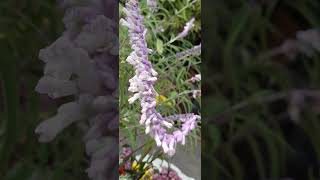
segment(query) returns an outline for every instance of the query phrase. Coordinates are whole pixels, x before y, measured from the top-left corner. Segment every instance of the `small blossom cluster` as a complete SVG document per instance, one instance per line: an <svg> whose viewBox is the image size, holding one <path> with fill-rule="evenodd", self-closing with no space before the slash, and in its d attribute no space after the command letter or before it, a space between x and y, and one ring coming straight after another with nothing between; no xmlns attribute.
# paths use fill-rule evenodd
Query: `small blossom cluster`
<svg viewBox="0 0 320 180"><path fill-rule="evenodd" d="M155 173L152 178L154 180L183 180L178 176L177 172L172 169L164 168L163 167L159 173Z"/></svg>
<svg viewBox="0 0 320 180"><path fill-rule="evenodd" d="M190 79L191 82L195 83L196 82L200 82L201 80L201 74L197 74L195 75L191 78Z"/></svg>
<svg viewBox="0 0 320 180"><path fill-rule="evenodd" d="M197 74L195 75L191 78L188 80L191 81L193 83L200 82L201 80L201 74ZM196 98L201 96L201 90L192 90L192 96L195 100Z"/></svg>
<svg viewBox="0 0 320 180"><path fill-rule="evenodd" d="M150 164L139 163L132 155L133 153L133 151L130 146L124 146L119 156L119 161L122 166L120 166L118 170L119 172L120 177L125 178L136 179L135 176L135 175L139 174L143 174L141 178L138 179L152 179L153 169L150 165Z"/></svg>
<svg viewBox="0 0 320 180"><path fill-rule="evenodd" d="M131 147L123 147L122 150L121 154L119 155L119 159L122 160L123 160L129 157L133 151L132 151ZM131 161L129 160L127 160L124 164L124 165L123 169L126 170L130 170L132 165Z"/></svg>
<svg viewBox="0 0 320 180"><path fill-rule="evenodd" d="M147 4L149 8L151 11L152 12L156 12L158 8L157 0L147 0Z"/></svg>
<svg viewBox="0 0 320 180"><path fill-rule="evenodd" d="M188 133L196 127L196 122L200 120L200 116L196 115L192 113L183 115L176 115L167 117L163 117L156 109L156 92L154 88L154 85L157 79L157 73L153 68L151 63L148 59L148 54L149 50L146 43L146 35L147 31L143 24L143 17L140 13L138 1L136 0L129 0L126 5L124 11L126 14L126 19L121 20L122 24L129 28L130 43L133 50L126 60L129 63L135 67L135 76L129 80L130 84L129 91L135 93L129 100L130 104L140 99L141 111L141 118L139 122L145 126L145 133L150 135L155 139L157 146L162 147L164 152L171 156L174 155L177 143L185 144L185 138ZM182 123L182 128L174 131L170 133L169 131L173 126L174 120L180 120Z"/></svg>
<svg viewBox="0 0 320 180"><path fill-rule="evenodd" d="M157 165L161 165L157 166L155 162L145 162L147 161L140 162L139 159L136 159L137 157L132 156L133 151L131 147L126 145L122 147L122 150L119 156L119 160L120 164L124 164L123 165L119 167L118 171L121 178L120 179L124 178L125 179L132 179L137 174L143 174L141 178L139 179L150 180L181 180L181 178L178 174L174 169L175 168L169 168L165 166L162 166L163 161Z"/></svg>

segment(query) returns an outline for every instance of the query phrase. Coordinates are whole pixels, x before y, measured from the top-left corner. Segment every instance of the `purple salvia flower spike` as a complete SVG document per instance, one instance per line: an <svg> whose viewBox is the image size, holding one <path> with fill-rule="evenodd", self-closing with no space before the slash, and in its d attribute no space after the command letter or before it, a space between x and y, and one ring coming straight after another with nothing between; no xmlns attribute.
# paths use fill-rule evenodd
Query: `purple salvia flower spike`
<svg viewBox="0 0 320 180"><path fill-rule="evenodd" d="M185 144L185 138L195 127L195 122L200 120L200 116L190 113L189 114L164 117L156 111L156 96L157 94L154 88L154 85L157 79L157 73L153 68L148 58L148 50L145 36L147 31L143 24L143 18L140 13L137 0L129 0L126 4L124 11L126 15L126 19L122 19L121 23L129 28L130 44L133 51L127 58L127 62L135 68L136 75L129 80L130 86L129 91L135 94L128 100L130 104L138 100L140 101L141 109L141 116L140 123L145 125L145 130L146 134L150 134L155 140L157 145L162 147L164 152L170 156L174 155L176 150L175 150L177 143ZM169 133L169 129L173 127L173 120L179 120L183 123L182 128ZM194 20L192 20L188 25L188 27L192 25Z"/></svg>

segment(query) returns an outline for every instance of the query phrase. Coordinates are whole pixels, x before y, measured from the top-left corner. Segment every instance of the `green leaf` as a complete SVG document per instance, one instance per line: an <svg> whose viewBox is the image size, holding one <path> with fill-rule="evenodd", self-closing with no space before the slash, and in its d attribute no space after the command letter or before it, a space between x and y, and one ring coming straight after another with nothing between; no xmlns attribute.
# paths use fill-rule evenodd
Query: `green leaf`
<svg viewBox="0 0 320 180"><path fill-rule="evenodd" d="M257 168L260 179L264 179L266 178L266 174L265 169L263 161L264 163L264 161L262 153L262 151L260 151L258 144L256 140L256 139L251 136L247 136L249 145L250 145L253 155L256 161Z"/></svg>
<svg viewBox="0 0 320 180"><path fill-rule="evenodd" d="M156 46L157 52L160 54L164 53L163 52L163 44L162 40L158 39L157 38Z"/></svg>

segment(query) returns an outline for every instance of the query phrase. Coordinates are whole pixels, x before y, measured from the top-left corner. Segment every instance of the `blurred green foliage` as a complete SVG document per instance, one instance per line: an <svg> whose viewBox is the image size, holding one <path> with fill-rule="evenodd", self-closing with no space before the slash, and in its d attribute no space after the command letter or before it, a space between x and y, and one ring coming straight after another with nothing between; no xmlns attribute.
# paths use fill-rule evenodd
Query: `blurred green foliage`
<svg viewBox="0 0 320 180"><path fill-rule="evenodd" d="M284 56L278 56L261 59L269 50L278 46L287 39L294 38L297 31L313 28L319 28L320 18L319 14L320 2L313 0L231 0L227 1L203 1L202 20L203 51L202 58L202 89L203 93L202 108L202 179L236 180L263 179L277 180L287 177L295 179L319 179L319 165L320 160L319 141L319 113L317 109L319 97L315 96L311 98L312 104L307 99L302 106L298 107L301 112L299 120L294 122L290 114L290 103L293 97L294 90L307 90L318 91L320 84L320 73L319 53L311 58L301 55L294 60L290 60Z"/></svg>

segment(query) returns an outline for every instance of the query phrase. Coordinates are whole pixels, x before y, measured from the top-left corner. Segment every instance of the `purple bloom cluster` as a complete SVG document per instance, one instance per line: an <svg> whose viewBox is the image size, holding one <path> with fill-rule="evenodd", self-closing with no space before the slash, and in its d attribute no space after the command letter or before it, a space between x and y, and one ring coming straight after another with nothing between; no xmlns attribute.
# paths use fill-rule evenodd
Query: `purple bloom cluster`
<svg viewBox="0 0 320 180"><path fill-rule="evenodd" d="M129 80L130 84L129 91L135 93L129 100L130 104L139 99L141 107L141 115L140 124L144 124L146 128L145 129L146 134L150 134L155 140L157 145L162 147L164 152L171 156L174 155L177 143L185 144L185 138L188 133L196 127L196 121L200 120L200 116L191 113L182 115L176 115L167 117L163 117L156 109L156 92L154 88L154 85L157 79L157 73L153 68L151 63L148 59L148 54L149 50L145 39L147 31L143 24L143 17L140 13L138 1L136 0L129 0L126 5L124 11L126 14L126 19L121 21L123 25L127 26L129 29L130 43L133 50L126 60L129 63L135 67L135 76ZM179 119L182 123L182 128L180 129L168 131L173 127L173 122Z"/></svg>
<svg viewBox="0 0 320 180"><path fill-rule="evenodd" d="M156 10L158 9L157 5L158 7L157 0L147 0L147 4L149 8L151 11L152 12L158 11Z"/></svg>
<svg viewBox="0 0 320 180"><path fill-rule="evenodd" d="M131 148L129 147L123 147L122 149L122 153L120 154L119 159L124 159L128 157L133 152ZM126 161L124 165L125 170L130 170L131 168L131 161Z"/></svg>
<svg viewBox="0 0 320 180"><path fill-rule="evenodd" d="M154 174L152 178L154 180L181 180L181 179L175 171L171 169L166 168L162 168L160 173Z"/></svg>

